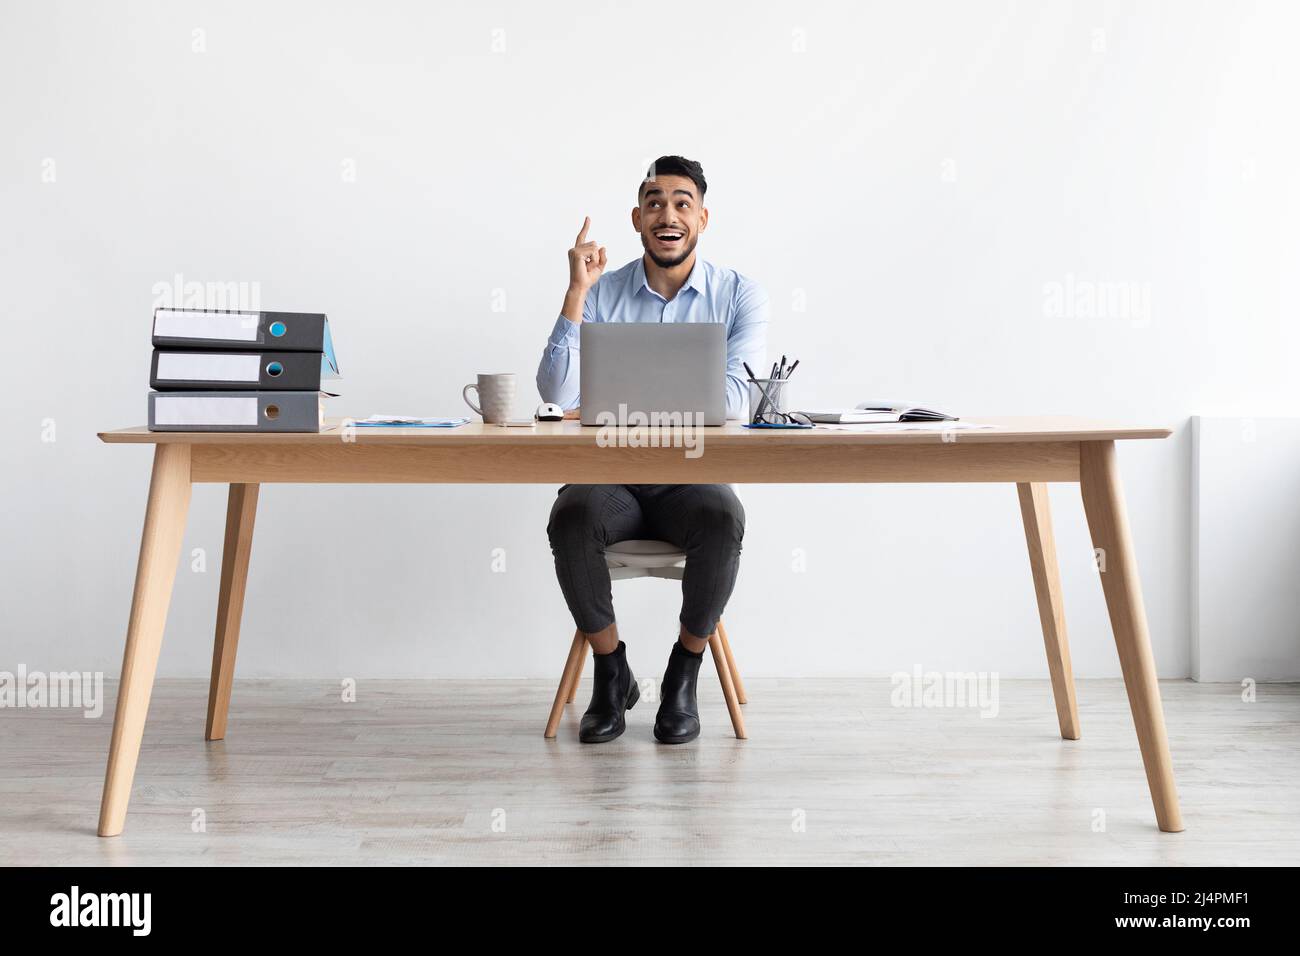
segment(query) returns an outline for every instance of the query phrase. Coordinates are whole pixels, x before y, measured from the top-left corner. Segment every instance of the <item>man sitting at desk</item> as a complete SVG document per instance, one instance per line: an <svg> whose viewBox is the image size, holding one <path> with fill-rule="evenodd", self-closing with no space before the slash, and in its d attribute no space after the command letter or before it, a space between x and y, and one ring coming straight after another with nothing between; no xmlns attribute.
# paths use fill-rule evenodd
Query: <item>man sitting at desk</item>
<svg viewBox="0 0 1300 956"><path fill-rule="evenodd" d="M560 488L547 528L560 586L577 627L591 646L595 660L593 696L580 724L580 741L594 744L615 739L625 731L625 714L639 696L616 625L605 553L606 546L632 538L672 542L686 554L680 627L664 676L653 735L662 743L685 743L700 734L696 687L703 654L735 584L745 524L744 509L728 485L614 485L570 484ZM606 275L606 250L587 238L590 221L587 217L569 253L569 282L561 313L548 340L536 377L541 398L575 413L579 405L579 327L582 322L709 322L727 325L726 405L728 418L743 418L748 403L744 362L755 368L764 365L769 302L764 292L750 279L697 258L696 245L709 220L703 202L707 184L699 163L675 155L656 159L640 186L631 218L646 254Z"/></svg>

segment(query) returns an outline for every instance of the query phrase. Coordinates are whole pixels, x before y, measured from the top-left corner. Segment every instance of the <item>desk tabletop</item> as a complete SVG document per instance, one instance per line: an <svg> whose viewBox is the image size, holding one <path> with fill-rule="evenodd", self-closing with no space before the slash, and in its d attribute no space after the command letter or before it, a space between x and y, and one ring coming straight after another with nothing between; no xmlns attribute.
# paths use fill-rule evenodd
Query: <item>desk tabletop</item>
<svg viewBox="0 0 1300 956"><path fill-rule="evenodd" d="M516 427L473 423L455 428L385 428L355 427L348 439L366 445L440 445L564 446L583 447L597 445L604 429L566 421ZM961 443L1096 441L1167 438L1172 432L1168 427L1138 426L1066 416L972 416L964 421L993 426L947 433ZM736 422L698 429L703 445L788 445L855 444L868 445L924 444L944 441L945 431L941 427L893 432L840 430L821 426L810 429L748 429ZM151 432L142 426L102 432L97 436L106 443L224 445L260 444L283 445L318 445L339 443L344 434L339 419L329 419L326 430L318 433L176 432ZM665 428L624 429L669 445L678 429Z"/></svg>

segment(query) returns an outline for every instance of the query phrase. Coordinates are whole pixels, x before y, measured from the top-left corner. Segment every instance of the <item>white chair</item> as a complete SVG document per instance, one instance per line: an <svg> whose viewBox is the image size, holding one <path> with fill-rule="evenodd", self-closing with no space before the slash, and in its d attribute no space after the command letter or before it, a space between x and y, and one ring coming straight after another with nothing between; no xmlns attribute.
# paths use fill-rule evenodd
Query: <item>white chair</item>
<svg viewBox="0 0 1300 956"><path fill-rule="evenodd" d="M671 543L649 540L625 540L609 546L605 553L611 579L616 581L644 577L653 577L681 581L687 556ZM746 733L740 706L748 701L723 624L719 618L715 632L709 636L709 646L726 701L736 738L745 739ZM555 737L566 702L573 702L587 656L587 644L580 631L576 630L545 731L545 738Z"/></svg>

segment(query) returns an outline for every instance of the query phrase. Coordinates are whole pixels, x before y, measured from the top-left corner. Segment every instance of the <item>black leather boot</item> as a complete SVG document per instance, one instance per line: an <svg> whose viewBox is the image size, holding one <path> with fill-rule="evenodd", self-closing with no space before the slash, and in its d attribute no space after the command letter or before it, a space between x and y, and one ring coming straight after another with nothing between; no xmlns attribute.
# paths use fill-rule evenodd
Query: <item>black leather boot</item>
<svg viewBox="0 0 1300 956"><path fill-rule="evenodd" d="M700 730L697 696L697 679L704 653L694 654L686 650L679 641L674 644L661 687L661 697L654 727L654 737L664 744L676 744L688 742L698 737Z"/></svg>
<svg viewBox="0 0 1300 956"><path fill-rule="evenodd" d="M631 709L639 698L639 690L626 659L625 644L620 641L616 649L606 655L594 654L594 686L590 705L580 721L579 741L585 743L603 743L619 737L625 730L625 711Z"/></svg>

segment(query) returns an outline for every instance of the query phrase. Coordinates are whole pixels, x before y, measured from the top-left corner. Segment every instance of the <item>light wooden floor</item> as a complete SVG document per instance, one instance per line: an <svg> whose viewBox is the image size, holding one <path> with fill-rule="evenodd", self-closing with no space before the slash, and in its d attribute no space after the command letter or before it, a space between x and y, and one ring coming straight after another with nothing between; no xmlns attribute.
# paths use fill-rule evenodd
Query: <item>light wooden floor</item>
<svg viewBox="0 0 1300 956"><path fill-rule="evenodd" d="M1236 685L1161 684L1187 831L1158 833L1123 687L1118 681L1079 681L1082 740L1061 741L1047 681L1002 681L999 716L983 720L975 710L893 709L888 680L749 680L748 741L733 739L716 680L701 680L704 734L695 744L664 748L651 739L654 705L643 701L629 715L629 732L612 744L583 747L575 738L590 679L565 714L557 741L542 738L554 681L360 681L357 703L340 703L338 686L322 681L236 682L227 741L203 743L207 681L161 680L156 687L125 833L109 840L94 836L113 706L97 721L66 710L0 710L0 864L761 863L858 864L1300 864L1300 685L1260 685L1256 703L1243 703ZM206 812L206 832L191 832L195 807ZM1105 832L1093 832L1097 811L1105 812Z"/></svg>

